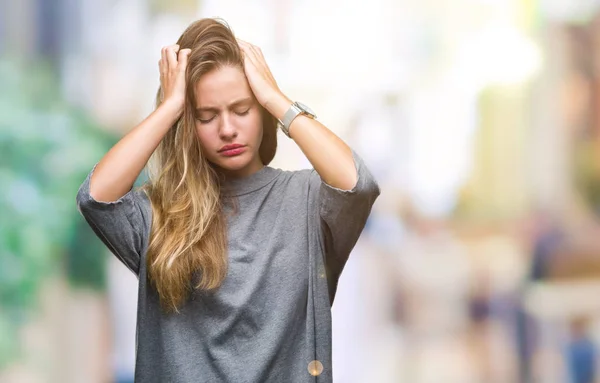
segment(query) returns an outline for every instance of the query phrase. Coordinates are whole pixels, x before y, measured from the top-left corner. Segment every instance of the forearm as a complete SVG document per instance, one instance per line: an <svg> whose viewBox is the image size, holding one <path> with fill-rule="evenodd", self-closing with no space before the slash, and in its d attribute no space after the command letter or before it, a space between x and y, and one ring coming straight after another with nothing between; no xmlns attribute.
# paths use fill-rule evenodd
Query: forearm
<svg viewBox="0 0 600 383"><path fill-rule="evenodd" d="M294 119L289 128L290 137L295 141L306 156L323 181L333 187L345 190L351 190L357 183L357 173L350 147L336 135L319 121L300 115ZM280 120L293 102L283 95L278 95L267 105L267 109Z"/></svg>
<svg viewBox="0 0 600 383"><path fill-rule="evenodd" d="M118 200L130 190L152 154L162 139L177 119L180 113L178 107L165 102L138 125L128 133L116 144L106 154L97 165L90 181L90 195L96 200L104 202L110 202Z"/></svg>

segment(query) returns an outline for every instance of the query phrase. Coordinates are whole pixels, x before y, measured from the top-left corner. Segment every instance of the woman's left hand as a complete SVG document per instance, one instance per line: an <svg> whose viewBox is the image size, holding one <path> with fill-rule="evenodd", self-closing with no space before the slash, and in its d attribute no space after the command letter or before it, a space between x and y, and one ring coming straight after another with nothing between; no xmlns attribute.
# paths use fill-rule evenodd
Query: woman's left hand
<svg viewBox="0 0 600 383"><path fill-rule="evenodd" d="M275 104L287 99L280 90L267 64L260 48L249 43L238 39L238 43L244 55L244 68L246 77L253 92L259 103L273 114L272 108Z"/></svg>

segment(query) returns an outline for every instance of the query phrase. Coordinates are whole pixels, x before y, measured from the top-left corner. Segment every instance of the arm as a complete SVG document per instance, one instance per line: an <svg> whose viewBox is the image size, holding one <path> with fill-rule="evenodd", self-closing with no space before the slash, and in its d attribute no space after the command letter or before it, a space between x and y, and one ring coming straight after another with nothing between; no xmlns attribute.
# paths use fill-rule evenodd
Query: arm
<svg viewBox="0 0 600 383"><path fill-rule="evenodd" d="M321 178L325 182L330 186L344 190L352 190L356 184L358 177L351 149L338 137L320 122L302 115L295 118L290 127L290 135L299 146ZM281 119L292 103L279 89L265 61L260 48L246 42L238 40L241 49L244 54L244 68L249 83L259 103L275 117Z"/></svg>
<svg viewBox="0 0 600 383"><path fill-rule="evenodd" d="M299 146L323 181L332 187L344 190L350 190L355 187L358 177L352 151L348 145L320 122L300 114L292 122L289 130L290 136ZM267 110L278 119L282 118L292 103L285 95L279 94L267 103Z"/></svg>
<svg viewBox="0 0 600 383"><path fill-rule="evenodd" d="M137 275L139 274L141 256L147 244L151 225L151 212L150 203L143 191L132 190L133 184L154 150L166 133L179 117L183 106L184 72L181 68L168 64L168 60L177 64L176 55L176 47L163 48L161 63L161 86L166 97L161 105L147 118L117 143L92 170L79 188L76 199L79 211L99 238L115 256ZM185 65L186 50L181 50L179 64Z"/></svg>
<svg viewBox="0 0 600 383"><path fill-rule="evenodd" d="M95 200L105 202L114 202L126 194L131 188L152 154L166 133L177 120L178 116L177 106L170 103L165 102L110 149L106 155L99 161L91 177L90 194Z"/></svg>
<svg viewBox="0 0 600 383"><path fill-rule="evenodd" d="M161 79L161 87L164 91L164 102L142 122L120 140L98 163L92 175L90 182L90 194L96 201L111 202L116 201L127 193L131 188L152 154L164 136L179 118L182 112L185 99L185 69L190 49L185 49L179 52L179 61L177 57L178 46L163 47L160 63Z"/></svg>
<svg viewBox="0 0 600 383"><path fill-rule="evenodd" d="M333 301L338 278L367 221L372 206L380 193L379 187L359 156L338 137L318 121L301 115L294 119L289 130L290 136L299 146L316 170L311 173L309 180L309 198L315 201L320 225L313 225L318 232L320 242L323 246L330 290L330 299ZM238 40L244 55L244 67L247 79L258 101L274 116L281 119L292 103L279 89L269 69L259 48L245 42Z"/></svg>

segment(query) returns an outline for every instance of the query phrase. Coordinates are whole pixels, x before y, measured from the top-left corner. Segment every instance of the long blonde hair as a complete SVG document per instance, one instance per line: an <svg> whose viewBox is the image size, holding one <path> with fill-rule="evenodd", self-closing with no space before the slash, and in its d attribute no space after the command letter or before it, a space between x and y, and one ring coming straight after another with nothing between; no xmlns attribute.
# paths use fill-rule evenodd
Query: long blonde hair
<svg viewBox="0 0 600 383"><path fill-rule="evenodd" d="M176 311L187 299L193 288L209 291L219 287L227 274L227 252L226 221L223 212L219 176L214 168L204 157L195 129L195 101L194 86L202 75L222 66L237 66L243 69L243 58L233 32L223 21L215 19L201 19L191 24L177 41L181 49L191 48L186 74L186 102L182 116L167 133L153 154L148 165L149 181L144 188L150 199L153 213L152 226L147 254L148 273L159 294L161 305L168 312ZM262 108L263 136L259 154L262 162L266 165L273 159L276 149L276 120ZM161 103L159 87L156 104L157 108Z"/></svg>

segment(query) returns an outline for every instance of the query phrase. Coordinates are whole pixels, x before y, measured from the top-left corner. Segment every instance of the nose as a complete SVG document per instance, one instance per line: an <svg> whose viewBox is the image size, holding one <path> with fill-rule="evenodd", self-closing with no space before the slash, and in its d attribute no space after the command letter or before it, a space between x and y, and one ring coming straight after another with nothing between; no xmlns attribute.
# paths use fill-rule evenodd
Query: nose
<svg viewBox="0 0 600 383"><path fill-rule="evenodd" d="M231 116L228 113L223 115L223 118L221 119L221 123L219 131L220 138L225 141L229 141L237 137L237 130L233 123Z"/></svg>

